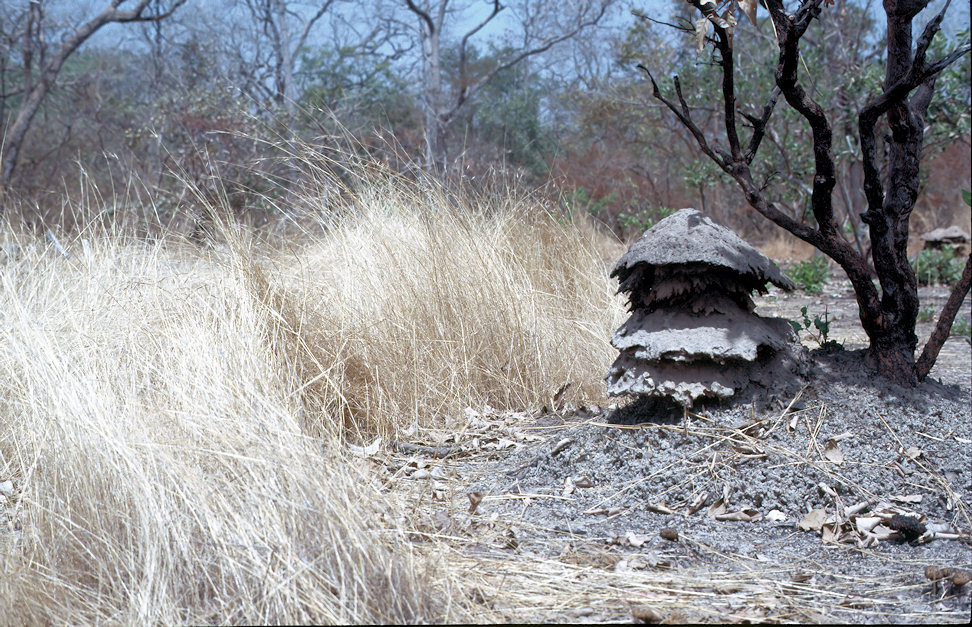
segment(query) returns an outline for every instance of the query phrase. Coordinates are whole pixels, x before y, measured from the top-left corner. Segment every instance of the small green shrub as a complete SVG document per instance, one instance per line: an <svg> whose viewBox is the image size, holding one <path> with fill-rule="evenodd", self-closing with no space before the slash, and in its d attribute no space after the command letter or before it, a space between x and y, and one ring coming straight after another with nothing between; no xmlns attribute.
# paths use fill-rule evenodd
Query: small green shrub
<svg viewBox="0 0 972 627"><path fill-rule="evenodd" d="M972 322L971 318L961 317L954 320L954 321L950 331L951 335L964 337L968 338L972 338Z"/></svg>
<svg viewBox="0 0 972 627"><path fill-rule="evenodd" d="M934 307L929 305L921 308L917 315L917 321L920 322L925 323L934 321L936 318L937 311Z"/></svg>
<svg viewBox="0 0 972 627"><path fill-rule="evenodd" d="M947 243L940 249L925 249L919 252L917 256L910 261L919 285L944 284L953 284L960 279L964 265L964 260L956 258L954 247Z"/></svg>
<svg viewBox="0 0 972 627"><path fill-rule="evenodd" d="M585 213L591 216L596 216L604 211L616 198L616 194L612 193L598 198L593 198L587 190L583 187L579 187L574 190L569 192L565 192L562 198L562 203L570 215L579 215Z"/></svg>
<svg viewBox="0 0 972 627"><path fill-rule="evenodd" d="M828 270L828 263L827 258L821 255L817 255L809 261L795 263L789 269L788 274L793 281L807 294L811 295L820 293L829 277Z"/></svg>
<svg viewBox="0 0 972 627"><path fill-rule="evenodd" d="M959 336L968 338L972 338L972 320L966 317L957 317L953 322L950 332L951 336ZM933 322L937 320L938 310L932 306L928 305L920 310L917 316L917 322ZM791 322L791 325L795 323Z"/></svg>
<svg viewBox="0 0 972 627"><path fill-rule="evenodd" d="M663 207L650 207L640 210L634 214L630 214L622 212L617 215L618 224L627 232L642 233L650 228L659 221L673 214L675 210L671 208L662 206Z"/></svg>
<svg viewBox="0 0 972 627"><path fill-rule="evenodd" d="M811 317L808 313L808 306L801 307L802 321L798 320L790 320L788 321L798 335L802 331L807 331L810 335L822 348L830 350L835 350L840 348L840 344L833 340L829 339L830 322L829 313L826 307L822 317L816 314ZM815 330L811 329L812 326Z"/></svg>

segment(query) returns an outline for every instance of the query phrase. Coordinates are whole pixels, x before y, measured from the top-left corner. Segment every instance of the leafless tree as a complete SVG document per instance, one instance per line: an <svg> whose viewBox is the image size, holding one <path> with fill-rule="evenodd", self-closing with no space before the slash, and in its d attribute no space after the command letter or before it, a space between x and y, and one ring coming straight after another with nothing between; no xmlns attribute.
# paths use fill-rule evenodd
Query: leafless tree
<svg viewBox="0 0 972 627"><path fill-rule="evenodd" d="M593 27L602 20L614 0L575 0L554 4L542 0L523 0L506 7L497 0L492 0L483 5L486 14L458 35L457 85L449 85L444 76L443 52L450 21L454 21L466 7L450 6L449 0L404 0L406 7L418 20L416 31L421 44L422 101L425 113L426 158L427 166L445 176L448 164L446 131L464 105L501 72L533 56L541 54ZM495 22L507 7L514 25L517 39L508 41L505 50L491 67L475 76L470 75L468 64L469 49L473 38Z"/></svg>
<svg viewBox="0 0 972 627"><path fill-rule="evenodd" d="M802 39L808 28L834 0L800 0L790 12L781 0L766 0L779 48L774 88L760 110L745 114L737 101L735 57L733 41L736 9L755 21L757 0L725 0L720 7L714 0L686 0L702 14L696 28L703 37L709 27L715 35L710 37L721 72L721 84L712 92L721 95L726 148L705 134L698 126L685 99L677 75L674 79L675 99L664 96L648 68L644 68L651 81L654 96L663 102L695 139L701 151L738 184L752 209L829 256L845 270L856 292L862 325L870 341L868 359L886 379L910 385L927 377L972 281L972 257L968 260L919 359L914 358L918 340L915 330L919 306L916 277L907 259L909 220L919 192L919 168L928 109L939 73L971 50L968 40L938 58L929 58L929 48L942 23L951 0L926 23L916 40L912 37L916 18L928 5L928 0L883 0L887 23L885 77L882 88L860 110L857 123L867 209L859 216L868 228L872 247L870 256L881 287L874 285L868 260L843 234L833 208L836 178L832 122L801 79L800 54ZM765 183L756 181L750 166L761 146L769 120L780 96L811 128L814 171L809 191L815 226L797 220L780 210L767 194ZM877 122L884 117L890 130L883 152L878 150ZM740 117L744 117L750 129L748 141L742 136Z"/></svg>
<svg viewBox="0 0 972 627"><path fill-rule="evenodd" d="M45 19L45 3L41 0L30 0L21 19L15 20L23 26L18 33L21 47L19 51L23 75L22 99L10 124L4 127L4 139L0 161L0 186L7 188L10 184L25 137L41 105L54 85L65 62L81 45L106 24L155 21L167 19L186 0L171 0L164 4L156 2L152 10L148 10L153 0L137 0L128 8L121 8L127 0L113 0L101 11L83 23L66 29L58 43L48 42L42 25Z"/></svg>
<svg viewBox="0 0 972 627"><path fill-rule="evenodd" d="M298 10L301 4L284 0L245 0L245 5L255 26L261 35L260 43L250 42L256 57L247 71L256 74L270 74L269 87L260 80L252 83L266 90L275 106L284 113L288 127L292 125L297 97L295 77L295 71L299 52L305 45L315 26L340 0L324 0L312 6L304 6L304 10ZM258 44L267 44L265 49Z"/></svg>

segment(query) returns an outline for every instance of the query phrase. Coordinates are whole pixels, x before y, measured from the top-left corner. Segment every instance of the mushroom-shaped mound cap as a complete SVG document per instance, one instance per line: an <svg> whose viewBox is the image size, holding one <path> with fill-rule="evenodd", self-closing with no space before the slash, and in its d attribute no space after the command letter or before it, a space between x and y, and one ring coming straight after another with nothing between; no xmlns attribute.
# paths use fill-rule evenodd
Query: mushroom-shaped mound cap
<svg viewBox="0 0 972 627"><path fill-rule="evenodd" d="M654 267L663 266L715 266L727 269L751 281L762 285L769 282L784 290L794 289L792 281L786 277L777 265L743 240L728 228L716 223L700 211L693 209L683 209L659 222L640 237L621 258L611 274L623 282L640 263Z"/></svg>

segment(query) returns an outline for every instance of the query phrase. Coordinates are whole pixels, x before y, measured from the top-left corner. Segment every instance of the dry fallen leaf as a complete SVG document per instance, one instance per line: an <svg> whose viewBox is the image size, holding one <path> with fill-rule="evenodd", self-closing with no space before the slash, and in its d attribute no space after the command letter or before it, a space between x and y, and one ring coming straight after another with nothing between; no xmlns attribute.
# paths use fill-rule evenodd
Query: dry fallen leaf
<svg viewBox="0 0 972 627"><path fill-rule="evenodd" d="M626 533L625 538L632 547L639 548L647 542L650 536L643 534L637 534L630 531Z"/></svg>
<svg viewBox="0 0 972 627"><path fill-rule="evenodd" d="M881 523L882 518L878 517L857 517L854 522L857 530L861 533L870 533L877 525Z"/></svg>
<svg viewBox="0 0 972 627"><path fill-rule="evenodd" d="M837 541L839 534L839 527L836 525L823 525L821 529L821 535L823 543L833 543Z"/></svg>
<svg viewBox="0 0 972 627"><path fill-rule="evenodd" d="M720 498L710 506L708 510L708 516L712 518L716 518L721 515L726 513L726 509L725 500L722 498Z"/></svg>
<svg viewBox="0 0 972 627"><path fill-rule="evenodd" d="M883 524L879 524L872 528L871 533L876 539L880 540L885 541L897 535L893 530Z"/></svg>
<svg viewBox="0 0 972 627"><path fill-rule="evenodd" d="M670 508L666 505L664 501L656 503L650 503L646 505L646 509L653 512L657 513L666 514L675 514L675 511Z"/></svg>
<svg viewBox="0 0 972 627"><path fill-rule="evenodd" d="M762 514L754 509L747 509L729 513L720 514L713 517L717 520L726 521L758 522L762 518Z"/></svg>
<svg viewBox="0 0 972 627"><path fill-rule="evenodd" d="M468 513L473 515L481 502L484 494L480 491L466 493L470 501L470 505Z"/></svg>
<svg viewBox="0 0 972 627"><path fill-rule="evenodd" d="M895 501L900 503L911 504L919 504L922 500L922 495L914 494L916 495L891 495L889 500Z"/></svg>
<svg viewBox="0 0 972 627"><path fill-rule="evenodd" d="M554 456L561 452L569 446L573 441L571 438L564 438L557 443L551 450L551 455Z"/></svg>
<svg viewBox="0 0 972 627"><path fill-rule="evenodd" d="M912 446L906 449L903 453L904 457L910 461L917 459L923 454L923 451L917 447Z"/></svg>
<svg viewBox="0 0 972 627"><path fill-rule="evenodd" d="M551 405L556 413L560 411L564 408L564 397L567 390L572 384L572 382L565 382L555 393L551 399L550 405Z"/></svg>
<svg viewBox="0 0 972 627"><path fill-rule="evenodd" d="M779 522L787 519L786 515L781 511L776 509L772 509L766 514L766 519L771 522Z"/></svg>
<svg viewBox="0 0 972 627"><path fill-rule="evenodd" d="M817 488L824 494L831 497L837 499L838 495L836 491L825 483L823 482L819 482Z"/></svg>
<svg viewBox="0 0 972 627"><path fill-rule="evenodd" d="M611 517L620 513L625 509L622 507L613 507L611 508L598 508L587 510L581 513L588 515L598 515L603 514Z"/></svg>
<svg viewBox="0 0 972 627"><path fill-rule="evenodd" d="M790 580L796 583L805 583L811 581L813 577L810 573L808 573L801 571L795 571L790 575Z"/></svg>
<svg viewBox="0 0 972 627"><path fill-rule="evenodd" d="M574 480L569 476L565 478L564 484L564 488L562 492L562 496L569 496L574 493L575 487Z"/></svg>
<svg viewBox="0 0 972 627"><path fill-rule="evenodd" d="M829 461L840 466L844 461L844 457L837 445L837 443L832 437L827 443L823 452L823 456Z"/></svg>
<svg viewBox="0 0 972 627"><path fill-rule="evenodd" d="M814 509L804 516L802 520L798 524L799 528L804 531L816 531L822 528L826 519L826 514L825 510L817 508L819 509Z"/></svg>
<svg viewBox="0 0 972 627"><path fill-rule="evenodd" d="M845 508L845 515L848 517L853 517L865 510L869 508L874 504L873 501L865 501Z"/></svg>
<svg viewBox="0 0 972 627"><path fill-rule="evenodd" d="M514 531L512 529L508 529L503 535L502 547L505 549L511 549L516 550L519 546L519 542L516 536Z"/></svg>
<svg viewBox="0 0 972 627"><path fill-rule="evenodd" d="M574 484L576 488L586 489L587 488L592 488L594 485L591 479L585 475L578 478L574 480Z"/></svg>
<svg viewBox="0 0 972 627"><path fill-rule="evenodd" d="M687 509L688 514L691 515L695 514L704 504L708 496L707 492L703 492L698 494L689 505Z"/></svg>
<svg viewBox="0 0 972 627"><path fill-rule="evenodd" d="M364 446L359 446L348 444L348 448L354 454L360 456L373 456L379 450L381 442L381 437L377 437L370 445Z"/></svg>

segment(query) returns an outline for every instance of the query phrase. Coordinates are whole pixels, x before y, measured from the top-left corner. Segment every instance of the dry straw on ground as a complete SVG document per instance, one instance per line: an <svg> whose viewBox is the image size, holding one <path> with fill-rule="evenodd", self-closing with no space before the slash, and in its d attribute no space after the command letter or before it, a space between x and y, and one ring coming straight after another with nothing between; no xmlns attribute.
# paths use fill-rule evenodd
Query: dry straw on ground
<svg viewBox="0 0 972 627"><path fill-rule="evenodd" d="M213 219L206 247L165 237L149 243L96 229L61 239L63 254L43 238L9 234L0 277L0 480L12 479L18 491L6 502L7 528L0 532L0 603L7 621L18 623L110 622L131 623L416 622L474 620L456 602L457 572L408 547L399 511L343 456L342 438L393 432L414 423L445 425L463 406L486 403L508 408L538 404L569 382L572 397L596 396L611 353L606 340L622 313L606 271L615 246L587 227L556 218L519 199L491 205L451 200L431 187L385 183L359 185L340 216L291 240L273 243Z"/></svg>

